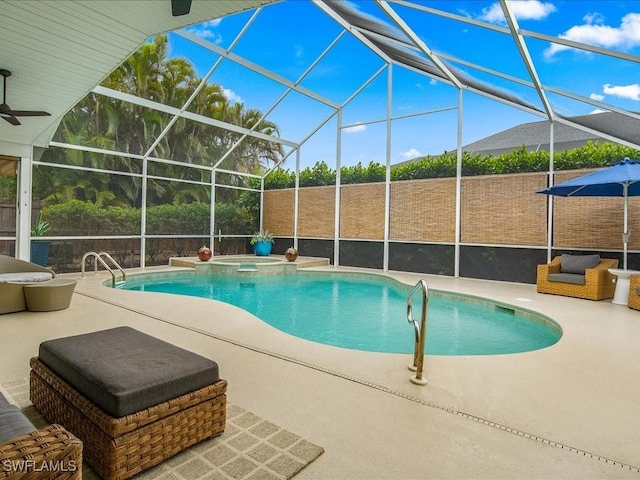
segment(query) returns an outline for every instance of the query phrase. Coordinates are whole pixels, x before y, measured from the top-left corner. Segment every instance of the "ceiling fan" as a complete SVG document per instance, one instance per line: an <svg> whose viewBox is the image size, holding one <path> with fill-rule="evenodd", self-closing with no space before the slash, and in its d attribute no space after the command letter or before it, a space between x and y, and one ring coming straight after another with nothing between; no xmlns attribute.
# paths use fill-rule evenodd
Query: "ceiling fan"
<svg viewBox="0 0 640 480"><path fill-rule="evenodd" d="M171 0L172 10L172 16L180 16L188 14L190 11L192 0Z"/></svg>
<svg viewBox="0 0 640 480"><path fill-rule="evenodd" d="M3 100L0 106L0 117L12 125L16 126L21 125L20 121L15 117L27 117L46 116L50 116L49 112L39 111L28 111L12 110L6 102L6 87L7 77L11 76L11 72L0 68L0 76L4 77L3 82Z"/></svg>

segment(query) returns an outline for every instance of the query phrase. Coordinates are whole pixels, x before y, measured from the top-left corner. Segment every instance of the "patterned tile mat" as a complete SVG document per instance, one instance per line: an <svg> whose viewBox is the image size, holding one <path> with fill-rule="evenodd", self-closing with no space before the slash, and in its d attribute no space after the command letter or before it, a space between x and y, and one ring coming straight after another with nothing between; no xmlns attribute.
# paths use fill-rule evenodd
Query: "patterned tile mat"
<svg viewBox="0 0 640 480"><path fill-rule="evenodd" d="M227 403L227 422L225 431L222 435L200 443L163 462L159 465L137 475L132 479L139 480L276 480L290 479L323 453L324 449L236 405ZM38 429L48 424L30 402L28 378L1 384L0 391L10 403L17 405ZM88 465L83 464L83 480L100 480Z"/></svg>

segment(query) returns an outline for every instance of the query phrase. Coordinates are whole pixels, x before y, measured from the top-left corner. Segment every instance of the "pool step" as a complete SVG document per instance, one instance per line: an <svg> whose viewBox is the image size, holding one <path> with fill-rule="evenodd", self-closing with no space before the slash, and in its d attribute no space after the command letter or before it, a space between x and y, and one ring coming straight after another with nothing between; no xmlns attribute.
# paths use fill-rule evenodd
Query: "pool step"
<svg viewBox="0 0 640 480"><path fill-rule="evenodd" d="M255 263L241 263L237 271L238 272L256 272L258 271L257 266Z"/></svg>

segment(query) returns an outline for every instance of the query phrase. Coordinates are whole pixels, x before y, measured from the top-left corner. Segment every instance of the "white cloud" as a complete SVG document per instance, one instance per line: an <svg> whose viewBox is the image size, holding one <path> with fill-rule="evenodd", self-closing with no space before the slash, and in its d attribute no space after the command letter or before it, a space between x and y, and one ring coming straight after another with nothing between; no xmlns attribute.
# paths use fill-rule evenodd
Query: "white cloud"
<svg viewBox="0 0 640 480"><path fill-rule="evenodd" d="M592 114L606 113L608 111L600 109L597 108L588 113L591 115Z"/></svg>
<svg viewBox="0 0 640 480"><path fill-rule="evenodd" d="M595 93L591 93L589 97L590 99L598 101L603 101L605 97L606 96L599 94Z"/></svg>
<svg viewBox="0 0 640 480"><path fill-rule="evenodd" d="M242 99L237 93L232 90L221 86L222 90L222 92L225 97L229 102L238 103L242 103Z"/></svg>
<svg viewBox="0 0 640 480"><path fill-rule="evenodd" d="M366 130L366 125L365 125L358 124L353 126L343 129L343 132L348 134L353 133L357 133L362 132Z"/></svg>
<svg viewBox="0 0 640 480"><path fill-rule="evenodd" d="M188 31L194 34L210 40L217 44L222 43L222 36L214 30L221 23L222 19L214 19L209 21L198 24L192 27L188 28Z"/></svg>
<svg viewBox="0 0 640 480"><path fill-rule="evenodd" d="M508 2L508 6L518 20L537 20L544 19L552 13L556 11L556 7L552 4L543 2L539 0L520 0L518 1L512 1ZM479 18L491 23L504 24L506 21L500 4L496 2L489 7L483 9L482 14Z"/></svg>
<svg viewBox="0 0 640 480"><path fill-rule="evenodd" d="M604 94L637 101L640 101L640 84L634 84L623 86L613 86L609 84L603 85L603 90Z"/></svg>
<svg viewBox="0 0 640 480"><path fill-rule="evenodd" d="M408 160L421 156L422 156L421 152L414 148L411 148L407 151L402 153L401 155L403 159Z"/></svg>
<svg viewBox="0 0 640 480"><path fill-rule="evenodd" d="M605 18L602 14L595 12L591 13L587 13L583 18L586 24L600 24L605 22Z"/></svg>
<svg viewBox="0 0 640 480"><path fill-rule="evenodd" d="M606 25L604 19L600 14L587 14L583 19L585 24L574 26L558 37L560 38L602 47L611 48L628 49L640 45L640 13L629 13L623 17L619 26L615 27ZM544 53L547 58L551 57L561 51L570 49L570 47L558 44L552 44Z"/></svg>

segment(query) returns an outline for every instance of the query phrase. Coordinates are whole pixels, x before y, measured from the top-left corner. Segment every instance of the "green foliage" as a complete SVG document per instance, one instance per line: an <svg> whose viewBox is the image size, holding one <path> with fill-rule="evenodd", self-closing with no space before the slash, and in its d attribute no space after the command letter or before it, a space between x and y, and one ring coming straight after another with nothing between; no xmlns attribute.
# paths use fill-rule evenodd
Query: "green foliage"
<svg viewBox="0 0 640 480"><path fill-rule="evenodd" d="M589 142L582 147L576 149L566 150L555 155L554 164L556 170L565 170L587 168L598 168L612 165L626 157L634 159L640 159L640 151L633 148L609 142L602 143L594 142Z"/></svg>
<svg viewBox="0 0 640 480"><path fill-rule="evenodd" d="M157 144L153 143L174 118L141 106L118 101L90 92L64 116L54 137L55 141L139 155L143 155L151 144L155 145L152 157L178 161L185 165L152 162L153 173L146 183L147 206L175 203L207 203L210 192L209 186L185 182L170 182L174 179L210 183L210 170L189 168L189 164L211 167L224 155L223 169L257 174L281 159L284 152L278 143L252 136L243 137L241 133L179 118ZM184 58L170 58L170 46L167 35L163 34L144 44L103 81L102 86L175 107L183 105L194 93L201 81L194 66ZM143 185L139 179L121 175L112 175L80 170L60 169L38 166L34 171L34 196L48 203L56 203L74 199L96 202L105 205L140 206ZM208 84L201 88L189 108L191 112L275 137L279 135L279 126L264 119L263 111L245 107L242 102L230 102L219 84ZM124 173L141 173L141 162L122 157L72 149L52 148L44 152L43 162L117 171ZM234 202L236 191L230 190L234 196L225 200Z"/></svg>
<svg viewBox="0 0 640 480"><path fill-rule="evenodd" d="M548 171L549 166L549 160L550 156L549 152L543 150L536 152L527 152L525 145L520 148L512 151L508 153L504 153L491 159L491 174L519 173Z"/></svg>
<svg viewBox="0 0 640 480"><path fill-rule="evenodd" d="M255 228L253 223L254 219L253 215L246 211L242 206L229 203L217 203L215 213L215 226L214 233L222 232L222 234L241 235L249 235ZM259 205L259 192L258 194L258 207ZM248 193L257 193L255 192L245 192Z"/></svg>
<svg viewBox="0 0 640 480"><path fill-rule="evenodd" d="M265 189L280 189L293 188L295 185L295 173L282 168L278 168L269 173L269 174L265 179ZM254 178L255 182L253 182L254 188L260 188L260 181Z"/></svg>
<svg viewBox="0 0 640 480"><path fill-rule="evenodd" d="M159 205L147 208L147 223L146 234L173 235L187 234L204 235L209 234L209 226L210 208L208 204L198 203L192 203L188 204L171 204Z"/></svg>
<svg viewBox="0 0 640 480"><path fill-rule="evenodd" d="M70 201L44 207L41 211L41 219L50 225L52 235L75 235L79 234L97 236L120 235L140 235L141 209L130 207L109 206L77 200ZM210 207L208 203L193 203L189 204L171 204L147 207L147 224L146 233L152 235L209 235ZM221 203L216 206L216 228L231 234L249 234L253 231L249 215L239 206L227 203Z"/></svg>
<svg viewBox="0 0 640 480"><path fill-rule="evenodd" d="M378 182L384 182L386 178L386 166L371 161L367 167L363 167L360 162L354 166L341 168L341 183L346 184L354 184Z"/></svg>
<svg viewBox="0 0 640 480"><path fill-rule="evenodd" d="M462 176L469 176L537 172L548 171L550 154L546 151L530 152L523 146L510 152L496 156L490 155L484 156L463 151L462 162ZM581 147L556 153L554 160L555 170L566 170L588 168L598 168L612 165L626 157L640 159L640 151L617 144L609 143L589 142ZM446 152L441 155L423 157L416 161L391 167L391 181L456 177L457 156L455 152ZM341 167L341 184L353 184L385 181L385 166L371 161L367 167L363 167L361 163L350 167ZM325 162L318 162L312 167L308 167L300 172L300 186L318 186L335 184L335 170L331 170ZM295 183L295 173L288 170L279 169L277 174L271 181L271 173L265 180L265 189L292 188Z"/></svg>
<svg viewBox="0 0 640 480"><path fill-rule="evenodd" d="M74 200L47 206L41 210L42 218L46 220L51 227L51 235L76 235L81 232L83 235L94 236L110 233L111 226L108 224L107 209L103 208L100 204L78 200Z"/></svg>
<svg viewBox="0 0 640 480"><path fill-rule="evenodd" d="M13 175L0 175L0 199L8 199L12 200L16 199L17 191L17 177Z"/></svg>
<svg viewBox="0 0 640 480"><path fill-rule="evenodd" d="M440 178L456 176L456 154L445 153L437 157L427 156L415 162L406 163L391 169L391 177L392 181L403 180L411 180L429 178Z"/></svg>
<svg viewBox="0 0 640 480"><path fill-rule="evenodd" d="M336 174L335 170L331 170L325 162L317 162L314 166L306 168L300 172L299 179L300 187L315 186L335 185L336 179Z"/></svg>
<svg viewBox="0 0 640 480"><path fill-rule="evenodd" d="M268 229L264 230L260 230L255 232L250 240L250 244L253 245L260 242L268 242L274 245L275 241L273 235Z"/></svg>
<svg viewBox="0 0 640 480"><path fill-rule="evenodd" d="M50 225L42 219L42 212L40 212L33 227L30 235L36 237L41 236L45 236L47 232L51 229Z"/></svg>
<svg viewBox="0 0 640 480"><path fill-rule="evenodd" d="M260 212L260 192L252 191L242 191L238 198L237 203L238 206L246 217L246 223L253 230L258 227ZM251 179L257 182L250 182L251 188L260 188L260 182L255 179ZM266 182L265 187L266 189Z"/></svg>

